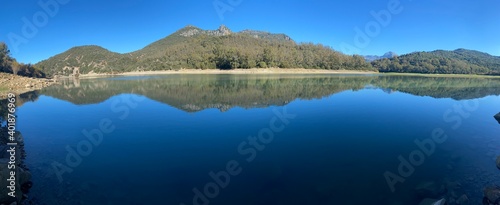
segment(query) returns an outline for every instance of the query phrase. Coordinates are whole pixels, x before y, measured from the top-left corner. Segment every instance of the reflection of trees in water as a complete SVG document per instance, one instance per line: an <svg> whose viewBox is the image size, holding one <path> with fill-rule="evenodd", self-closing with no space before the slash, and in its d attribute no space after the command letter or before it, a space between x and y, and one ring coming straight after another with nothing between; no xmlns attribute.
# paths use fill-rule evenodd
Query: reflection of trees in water
<svg viewBox="0 0 500 205"><path fill-rule="evenodd" d="M74 77L67 78L63 78L58 80L58 81L65 89L76 88L80 87L80 79L76 77L72 76Z"/></svg>
<svg viewBox="0 0 500 205"><path fill-rule="evenodd" d="M37 100L39 95L38 92L40 91L29 91L31 92L24 93L17 96L15 104L17 108L23 105L24 103L29 102L33 102ZM2 99L4 100L0 100L0 119L1 125L2 125L6 124L4 123L7 118L8 113L8 99Z"/></svg>
<svg viewBox="0 0 500 205"><path fill-rule="evenodd" d="M221 75L199 76L185 76L181 75L164 78L155 78L123 81L125 80L101 79L81 81L80 88L66 89L62 86L52 87L42 90L43 94L70 101L76 104L85 104L102 102L112 96L124 93L133 93L146 96L151 99L156 100L187 111L195 111L210 108L218 108L224 111L234 106L247 107L263 107L273 105L283 105L298 98L305 99L319 98L350 89L361 89L368 82L368 78L356 78L350 79L330 77L310 77L306 78L288 77L242 76Z"/></svg>
<svg viewBox="0 0 500 205"><path fill-rule="evenodd" d="M16 198L8 197L5 198L7 192L3 192L8 190L2 190L2 192L3 196L0 196L0 204L9 204L13 202L22 203L21 200L24 199L23 194L28 193L32 185L31 179L31 175L28 170L29 170L24 163L26 155L24 147L24 142L22 134L17 129L14 134L17 143L16 150L16 172L16 184L18 185L16 188ZM10 141L8 132L9 130L6 122L8 118L9 111L7 110L9 101L6 99L4 100L0 100L0 169L0 179L6 179L9 175L11 170L8 167L8 163L10 155L6 150L12 146L6 146ZM38 95L37 91L30 92L19 95L16 99L16 107L20 107L27 102L38 100ZM2 180L0 183L0 187L4 188L7 187L7 180Z"/></svg>
<svg viewBox="0 0 500 205"><path fill-rule="evenodd" d="M457 100L478 98L490 95L500 95L500 79L466 78L448 78L405 76L334 76L316 75L312 76L278 75L265 76L259 75L173 75L160 77L130 77L105 79L83 80L76 85L74 81L63 82L62 86L53 86L40 91L45 95L51 96L78 104L89 104L102 102L113 96L125 93L132 93L146 96L151 99L156 100L187 111L196 111L211 108L217 108L223 111L236 106L248 108L253 107L264 107L272 105L283 105L296 99L309 99L320 98L347 90L358 90L368 86L380 88L386 91L398 91L421 96L428 96L438 98L452 98Z"/></svg>
<svg viewBox="0 0 500 205"><path fill-rule="evenodd" d="M379 87L391 89L419 96L428 96L436 98L452 98L456 100L472 99L484 97L490 95L500 95L500 78L469 78L447 77L430 77L408 76L380 76L374 84Z"/></svg>

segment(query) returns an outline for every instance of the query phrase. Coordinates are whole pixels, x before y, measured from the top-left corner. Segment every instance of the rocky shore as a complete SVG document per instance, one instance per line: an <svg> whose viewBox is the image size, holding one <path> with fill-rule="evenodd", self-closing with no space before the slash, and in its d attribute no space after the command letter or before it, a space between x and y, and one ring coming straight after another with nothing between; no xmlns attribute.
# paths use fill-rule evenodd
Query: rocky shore
<svg viewBox="0 0 500 205"><path fill-rule="evenodd" d="M56 80L52 79L38 78L30 78L11 74L7 73L0 73L0 99L6 99L9 92L10 93L14 93L18 95L24 93L31 91L38 90L52 85L56 83Z"/></svg>
<svg viewBox="0 0 500 205"><path fill-rule="evenodd" d="M2 126L0 126L0 205L16 205L29 204L27 201L27 194L32 185L31 178L31 173L24 163L25 155L23 137L20 132L16 131L13 135L15 137L17 144L16 146L8 145L9 139L8 128L3 124L6 117L6 104L9 93L14 93L18 97L33 91L42 89L42 88L50 86L56 83L56 81L52 79L36 78L31 78L5 73L0 73L0 106L1 104L0 112L2 116L0 116ZM19 97L16 105L23 101ZM11 174L15 172L15 176Z"/></svg>

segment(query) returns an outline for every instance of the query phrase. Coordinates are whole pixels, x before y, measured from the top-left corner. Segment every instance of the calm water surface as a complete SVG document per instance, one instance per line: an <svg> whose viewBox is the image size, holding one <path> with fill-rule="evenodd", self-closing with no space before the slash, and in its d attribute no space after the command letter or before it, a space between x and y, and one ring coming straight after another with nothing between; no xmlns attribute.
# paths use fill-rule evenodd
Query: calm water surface
<svg viewBox="0 0 500 205"><path fill-rule="evenodd" d="M33 175L30 198L40 204L173 204L238 204L242 205L273 204L417 204L424 198L457 198L465 193L472 204L480 204L483 186L500 183L500 173L495 166L494 159L498 155L500 124L492 117L500 111L500 79L406 77L402 76L276 75L170 75L149 77L122 77L67 81L62 84L32 93L18 111L18 129L25 135L26 163ZM434 193L422 192L418 187L430 184ZM416 141L428 143L420 147Z"/></svg>

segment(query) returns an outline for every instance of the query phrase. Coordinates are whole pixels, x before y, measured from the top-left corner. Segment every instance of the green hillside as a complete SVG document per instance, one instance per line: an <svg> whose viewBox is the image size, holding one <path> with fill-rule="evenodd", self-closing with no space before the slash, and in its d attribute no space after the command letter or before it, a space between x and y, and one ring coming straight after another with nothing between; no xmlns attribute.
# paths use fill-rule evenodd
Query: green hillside
<svg viewBox="0 0 500 205"><path fill-rule="evenodd" d="M185 68L198 69L272 68L296 68L342 70L377 70L381 72L418 73L439 74L465 74L500 75L500 57L494 56L477 51L462 49L451 51L438 50L430 52L418 52L376 60L370 63L365 61L364 57L357 55L352 56L343 54L321 44L303 43L297 43L285 34L275 34L261 31L245 30L238 32L233 32L228 28L222 25L217 30L205 30L192 26L187 26L164 38L150 44L139 50L126 54L115 53L98 46L84 46L76 47L34 65L49 75L60 75L98 73L104 73L113 74L132 71L176 70Z"/></svg>
<svg viewBox="0 0 500 205"><path fill-rule="evenodd" d="M297 43L285 34L274 34L266 32L247 30L234 33L224 26L216 30L205 30L192 26L188 26L137 51L124 54L114 53L98 46L85 46L77 47L35 64L50 75L66 75L71 74L77 69L79 73L86 74L91 72L98 73L114 73L144 70L174 70L184 68L207 69L263 68L273 67L286 68L304 68L327 69L373 70L370 64L364 61L363 57L345 55L325 46L308 43Z"/></svg>
<svg viewBox="0 0 500 205"><path fill-rule="evenodd" d="M120 62L123 58L121 54L112 52L98 46L78 46L80 47L75 47L63 53L50 58L49 60L46 60L36 64L39 67L43 69L46 73L64 75L73 74L73 69L78 68L80 73L85 73L94 72L99 73L103 72L110 73L117 69L121 67L121 62Z"/></svg>
<svg viewBox="0 0 500 205"><path fill-rule="evenodd" d="M377 68L381 72L393 72L416 73L443 74L467 74L500 75L500 57L491 55L477 51L462 49L456 49L458 50L450 51L438 50L430 52L416 52L388 59L377 60L372 62L373 67Z"/></svg>

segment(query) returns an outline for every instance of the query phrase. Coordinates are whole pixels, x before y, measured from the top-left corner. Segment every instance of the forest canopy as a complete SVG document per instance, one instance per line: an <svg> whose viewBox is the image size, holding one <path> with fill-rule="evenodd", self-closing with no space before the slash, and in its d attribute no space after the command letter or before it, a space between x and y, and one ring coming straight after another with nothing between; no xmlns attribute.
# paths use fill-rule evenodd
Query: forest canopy
<svg viewBox="0 0 500 205"><path fill-rule="evenodd" d="M489 54L476 51L463 49L459 49L452 51L439 50L430 52L416 52L388 59L381 59L372 62L373 67L377 68L380 72L391 72L414 73L445 74L471 74L494 75L500 75L500 57L488 55Z"/></svg>

